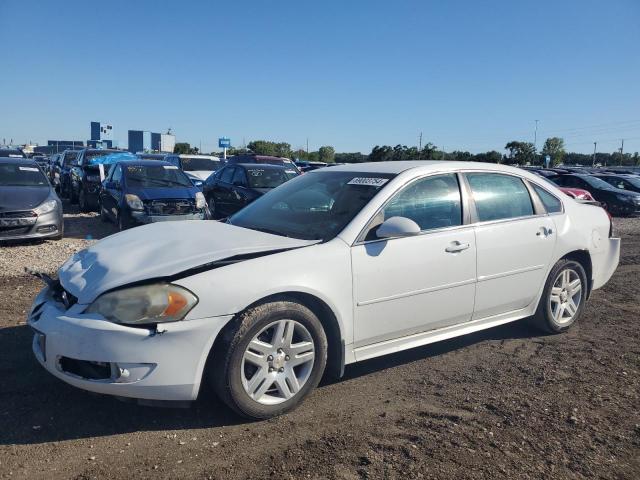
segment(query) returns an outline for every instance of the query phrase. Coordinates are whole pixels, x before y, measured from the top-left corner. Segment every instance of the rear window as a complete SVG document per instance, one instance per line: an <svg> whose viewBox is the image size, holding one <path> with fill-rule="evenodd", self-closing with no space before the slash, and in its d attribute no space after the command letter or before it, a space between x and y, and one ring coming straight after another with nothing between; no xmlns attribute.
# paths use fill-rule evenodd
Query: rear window
<svg viewBox="0 0 640 480"><path fill-rule="evenodd" d="M35 165L27 163L26 164L0 163L0 186L44 186L48 185L47 180L39 168Z"/></svg>
<svg viewBox="0 0 640 480"><path fill-rule="evenodd" d="M558 213L562 212L562 204L560 200L548 191L537 185L532 183L532 187L540 198L544 206L547 213Z"/></svg>
<svg viewBox="0 0 640 480"><path fill-rule="evenodd" d="M177 187L191 187L192 184L186 175L176 167L172 165L158 165L150 166L130 165L125 167L125 175L128 186L142 188Z"/></svg>
<svg viewBox="0 0 640 480"><path fill-rule="evenodd" d="M472 195L475 203L479 221L490 221L528 216L533 215L534 211L528 190L520 178L508 175L488 173L467 173L466 176L472 191Z"/></svg>
<svg viewBox="0 0 640 480"><path fill-rule="evenodd" d="M249 188L275 188L288 180L289 178L283 169L270 169L252 168L247 170Z"/></svg>
<svg viewBox="0 0 640 480"><path fill-rule="evenodd" d="M181 159L182 167L183 171L214 171L220 168L221 162L216 160L204 158L191 158L187 157Z"/></svg>

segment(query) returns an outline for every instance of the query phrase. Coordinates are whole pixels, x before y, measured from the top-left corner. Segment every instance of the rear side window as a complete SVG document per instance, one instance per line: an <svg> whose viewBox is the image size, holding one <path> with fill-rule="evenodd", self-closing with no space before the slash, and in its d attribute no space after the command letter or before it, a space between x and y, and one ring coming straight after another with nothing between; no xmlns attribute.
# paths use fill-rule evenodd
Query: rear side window
<svg viewBox="0 0 640 480"><path fill-rule="evenodd" d="M475 203L479 221L489 221L529 216L534 214L532 202L527 188L520 178L508 175L489 173L467 173L466 176L472 191L472 195Z"/></svg>
<svg viewBox="0 0 640 480"><path fill-rule="evenodd" d="M384 209L384 220L394 216L399 216L408 218L419 224L421 231L462 225L461 195L456 175L452 174L425 177L416 181L397 194Z"/></svg>
<svg viewBox="0 0 640 480"><path fill-rule="evenodd" d="M538 185L531 183L534 190L540 198L544 206L547 213L558 213L562 212L562 204L560 200L552 194Z"/></svg>

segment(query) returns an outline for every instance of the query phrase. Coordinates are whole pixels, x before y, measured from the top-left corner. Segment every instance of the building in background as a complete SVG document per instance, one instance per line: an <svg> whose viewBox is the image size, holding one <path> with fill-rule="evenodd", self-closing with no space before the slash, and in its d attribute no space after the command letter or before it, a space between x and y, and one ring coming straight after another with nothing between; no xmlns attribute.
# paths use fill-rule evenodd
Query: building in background
<svg viewBox="0 0 640 480"><path fill-rule="evenodd" d="M99 122L90 122L91 135L91 139L87 141L87 145L94 148L98 147L111 148L113 147L113 129L112 125Z"/></svg>
<svg viewBox="0 0 640 480"><path fill-rule="evenodd" d="M47 145L45 146L36 146L32 149L34 153L40 153L44 154L49 155L61 152L68 149L79 149L84 148L85 144L83 141L63 140L48 140Z"/></svg>
<svg viewBox="0 0 640 480"><path fill-rule="evenodd" d="M146 131L136 130L128 130L128 150L133 153L142 152L163 152L172 153L175 146L175 136L169 133L163 134Z"/></svg>

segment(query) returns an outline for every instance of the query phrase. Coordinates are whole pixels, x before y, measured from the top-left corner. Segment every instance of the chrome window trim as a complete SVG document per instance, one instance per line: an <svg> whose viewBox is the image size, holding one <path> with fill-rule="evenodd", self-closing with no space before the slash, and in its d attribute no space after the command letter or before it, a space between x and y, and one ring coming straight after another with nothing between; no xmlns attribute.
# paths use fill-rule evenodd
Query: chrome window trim
<svg viewBox="0 0 640 480"><path fill-rule="evenodd" d="M510 172L497 172L479 169L466 169L455 171L436 171L409 180L397 189L372 216L362 229L352 247L373 243L412 237L394 237L370 240L363 240L369 230L369 226L374 219L396 195L412 183L430 176L449 174L453 174L457 177L462 199L462 225L425 230L414 236L420 236L435 233L465 229L471 227L485 226L489 225L516 222L546 216L561 215L565 214L564 202L551 192L548 193L559 199L562 206L562 212L548 213L541 201L529 183L532 183L546 191L549 191L537 182ZM534 211L533 215L485 221L479 221L470 186L466 177L466 173L485 173L510 176L520 179L528 190ZM541 208L540 213L536 213L536 201L540 202Z"/></svg>
<svg viewBox="0 0 640 480"><path fill-rule="evenodd" d="M423 230L418 234L411 237L420 236L431 233L454 230L467 227L471 224L464 222L469 218L468 193L464 191L461 181L461 175L459 171L434 171L408 180L399 187L389 197L376 211L367 222L356 238L352 246L356 246L360 245L409 237L393 237L369 240L364 240L370 229L370 225L380 212L399 194L414 183L433 176L451 175L455 177L458 184L461 200L461 218L462 224L454 226Z"/></svg>

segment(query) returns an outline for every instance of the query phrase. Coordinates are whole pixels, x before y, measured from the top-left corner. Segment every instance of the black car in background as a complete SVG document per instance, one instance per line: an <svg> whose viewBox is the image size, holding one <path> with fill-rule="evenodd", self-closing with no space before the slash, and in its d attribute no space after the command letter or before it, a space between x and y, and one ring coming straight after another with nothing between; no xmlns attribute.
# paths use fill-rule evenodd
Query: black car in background
<svg viewBox="0 0 640 480"><path fill-rule="evenodd" d="M101 187L99 197L99 210L102 221L113 221L121 230L137 225L162 221L185 220L204 220L210 218L203 194L178 167L168 162L157 160L129 160L113 164Z"/></svg>
<svg viewBox="0 0 640 480"><path fill-rule="evenodd" d="M26 157L23 151L19 149L15 148L0 147L0 157L13 158L26 158Z"/></svg>
<svg viewBox="0 0 640 480"><path fill-rule="evenodd" d="M36 162L28 159L12 157L2 157L0 151L0 240L37 239L51 238L56 239L62 238L63 232L63 214L61 202L48 180Z"/></svg>
<svg viewBox="0 0 640 480"><path fill-rule="evenodd" d="M640 194L617 188L613 186L597 176L586 174L563 174L549 179L561 187L579 188L587 190L591 193L595 200L601 203L603 207L613 215L622 216L627 216L640 214Z"/></svg>
<svg viewBox="0 0 640 480"><path fill-rule="evenodd" d="M50 173L50 179L52 184L63 198L68 198L72 195L71 180L71 169L75 163L79 152L78 150L65 150L64 152L57 154L57 157L54 163L52 163Z"/></svg>
<svg viewBox="0 0 640 480"><path fill-rule="evenodd" d="M627 191L636 192L640 193L640 176L635 175L631 174L616 174L607 173L603 174L594 175L598 178L602 179L616 188L622 189Z"/></svg>
<svg viewBox="0 0 640 480"><path fill-rule="evenodd" d="M302 173L301 171L293 161L287 158L263 155L249 154L240 154L227 158L226 164L230 165L239 164L248 164L252 163L278 165L286 167L286 172L290 179Z"/></svg>
<svg viewBox="0 0 640 480"><path fill-rule="evenodd" d="M78 203L81 211L97 210L98 206L98 197L100 190L101 181L108 172L110 166L103 166L103 176L101 176L100 158L115 154L120 154L127 155L128 158L136 158L133 154L119 150L99 149L92 149L86 148L79 151L76 159L69 171L69 189L66 196L70 199L71 203Z"/></svg>
<svg viewBox="0 0 640 480"><path fill-rule="evenodd" d="M222 218L233 214L265 193L289 180L292 175L288 166L257 163L249 163L247 164L235 164L227 165L219 170L206 181L203 186L203 192L209 208L210 213L213 218Z"/></svg>

